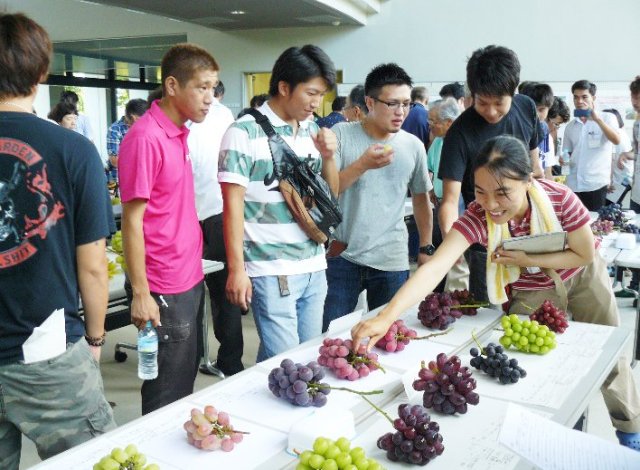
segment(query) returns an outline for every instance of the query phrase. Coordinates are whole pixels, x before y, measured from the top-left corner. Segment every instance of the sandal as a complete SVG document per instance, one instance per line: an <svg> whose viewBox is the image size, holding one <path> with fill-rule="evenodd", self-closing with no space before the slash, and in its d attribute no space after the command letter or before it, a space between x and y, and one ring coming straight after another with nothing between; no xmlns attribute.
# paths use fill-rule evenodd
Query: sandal
<svg viewBox="0 0 640 470"><path fill-rule="evenodd" d="M621 445L622 445L636 451L640 451L640 433L627 433L617 430L616 435Z"/></svg>

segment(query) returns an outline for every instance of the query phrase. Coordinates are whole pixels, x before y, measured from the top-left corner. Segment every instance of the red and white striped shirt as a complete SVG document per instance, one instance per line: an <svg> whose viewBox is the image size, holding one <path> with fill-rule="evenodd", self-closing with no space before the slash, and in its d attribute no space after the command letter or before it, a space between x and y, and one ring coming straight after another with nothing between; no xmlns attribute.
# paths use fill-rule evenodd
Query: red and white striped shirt
<svg viewBox="0 0 640 470"><path fill-rule="evenodd" d="M538 180L540 185L548 196L563 230L570 232L574 231L591 222L588 211L573 192L566 186L547 180ZM486 247L488 239L486 214L478 202L472 201L463 215L453 224L453 228L462 234L470 244L478 243ZM526 290L543 290L555 287L553 280L542 271L532 274L523 269L520 278L512 284L513 289ZM512 220L508 222L510 233L512 237L530 235L530 222L531 212L530 207L519 224ZM583 269L582 266L577 268L555 270L563 281L570 279Z"/></svg>

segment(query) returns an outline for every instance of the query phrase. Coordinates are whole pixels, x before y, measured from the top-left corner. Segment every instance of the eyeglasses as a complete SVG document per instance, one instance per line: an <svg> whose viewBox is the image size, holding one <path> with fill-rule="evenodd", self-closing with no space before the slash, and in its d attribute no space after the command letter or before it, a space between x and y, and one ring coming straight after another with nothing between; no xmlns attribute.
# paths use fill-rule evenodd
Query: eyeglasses
<svg viewBox="0 0 640 470"><path fill-rule="evenodd" d="M389 102L375 98L372 97L373 100L381 103L385 104L388 109L396 111L397 110L402 109L403 112L407 112L410 108L411 102Z"/></svg>

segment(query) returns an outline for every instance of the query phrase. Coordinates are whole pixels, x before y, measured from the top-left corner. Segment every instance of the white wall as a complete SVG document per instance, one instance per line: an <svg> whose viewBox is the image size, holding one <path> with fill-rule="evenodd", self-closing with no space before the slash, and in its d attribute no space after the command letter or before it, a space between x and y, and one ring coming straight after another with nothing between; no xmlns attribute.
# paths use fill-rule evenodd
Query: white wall
<svg viewBox="0 0 640 470"><path fill-rule="evenodd" d="M569 82L584 78L597 82L628 82L640 73L637 49L640 42L640 0L393 0L383 3L381 13L371 18L367 27L331 27L225 33L186 23L73 0L0 0L0 7L5 4L12 11L23 11L45 26L54 40L64 40L178 33L187 33L189 40L207 48L222 65L221 75L226 87L225 104L236 111L243 106L242 84L243 72L269 71L275 59L287 46L311 43L321 46L344 72L344 82L361 82L372 66L385 61L394 61L405 67L416 82L443 82L465 79L465 62L474 49L493 43L508 46L518 53L522 66L522 79ZM567 90L555 90L559 94L566 94Z"/></svg>

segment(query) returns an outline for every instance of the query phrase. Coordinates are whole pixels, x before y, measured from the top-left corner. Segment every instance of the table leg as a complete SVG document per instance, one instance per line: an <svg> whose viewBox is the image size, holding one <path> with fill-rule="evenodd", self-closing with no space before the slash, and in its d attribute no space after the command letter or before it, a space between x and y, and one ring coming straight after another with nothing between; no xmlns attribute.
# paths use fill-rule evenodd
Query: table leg
<svg viewBox="0 0 640 470"><path fill-rule="evenodd" d="M225 377L224 373L216 367L214 363L209 358L208 321L208 316L207 299L205 299L203 310L202 331L203 339L203 357L199 369L200 372L208 375L214 375L222 379L226 378Z"/></svg>

